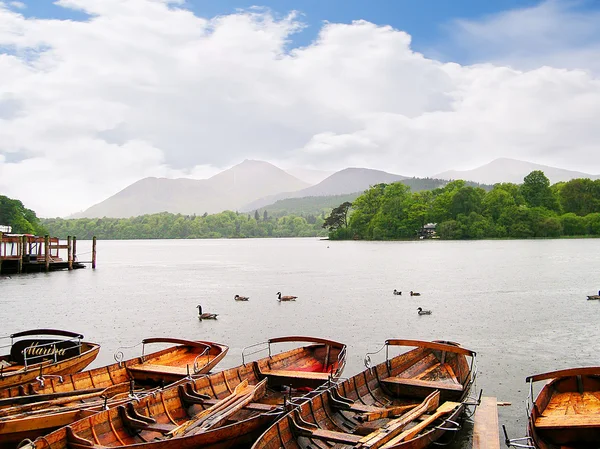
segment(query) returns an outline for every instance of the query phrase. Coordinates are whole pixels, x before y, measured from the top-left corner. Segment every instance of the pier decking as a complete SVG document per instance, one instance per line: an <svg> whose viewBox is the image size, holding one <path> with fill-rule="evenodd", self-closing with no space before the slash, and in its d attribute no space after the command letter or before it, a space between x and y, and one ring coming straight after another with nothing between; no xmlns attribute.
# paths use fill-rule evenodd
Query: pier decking
<svg viewBox="0 0 600 449"><path fill-rule="evenodd" d="M495 397L483 397L480 404L477 408L474 417L473 440L472 449L500 449L497 400Z"/></svg>
<svg viewBox="0 0 600 449"><path fill-rule="evenodd" d="M93 238L92 247L92 261L79 261L77 255L77 237L68 237L66 243L61 244L59 238L46 236L42 237L28 234L10 234L0 232L0 275L61 270L65 269L70 270L84 268L86 264L91 264L94 269L96 265L96 237ZM66 258L61 257L61 250L66 250Z"/></svg>

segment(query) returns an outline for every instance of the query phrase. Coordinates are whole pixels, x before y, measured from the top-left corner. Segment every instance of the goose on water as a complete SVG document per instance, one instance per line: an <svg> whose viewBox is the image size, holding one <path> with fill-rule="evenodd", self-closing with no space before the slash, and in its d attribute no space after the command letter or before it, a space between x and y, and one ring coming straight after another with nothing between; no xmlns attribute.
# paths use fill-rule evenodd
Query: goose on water
<svg viewBox="0 0 600 449"><path fill-rule="evenodd" d="M201 305L197 305L197 307L199 310L199 314L198 316L199 320L208 319L217 319L218 314L210 313L204 313L203 314Z"/></svg>
<svg viewBox="0 0 600 449"><path fill-rule="evenodd" d="M420 306L417 310L419 315L431 315L432 313L432 311L430 310L423 310Z"/></svg>
<svg viewBox="0 0 600 449"><path fill-rule="evenodd" d="M241 296L236 294L234 297L235 300L238 301L248 301L249 299L249 297Z"/></svg>
<svg viewBox="0 0 600 449"><path fill-rule="evenodd" d="M413 296L421 296L421 294L417 292L410 291L410 295Z"/></svg>
<svg viewBox="0 0 600 449"><path fill-rule="evenodd" d="M278 300L281 301L295 301L297 297L298 296L282 296L281 292L277 292Z"/></svg>
<svg viewBox="0 0 600 449"><path fill-rule="evenodd" d="M396 295L402 295L402 292L400 291L396 291L398 290L394 289L393 294Z"/></svg>

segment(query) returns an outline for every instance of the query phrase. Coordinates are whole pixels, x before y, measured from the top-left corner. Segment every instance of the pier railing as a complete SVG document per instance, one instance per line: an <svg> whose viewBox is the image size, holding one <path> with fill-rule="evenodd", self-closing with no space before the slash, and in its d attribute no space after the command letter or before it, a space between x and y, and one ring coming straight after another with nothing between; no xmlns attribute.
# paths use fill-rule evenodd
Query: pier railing
<svg viewBox="0 0 600 449"><path fill-rule="evenodd" d="M68 236L66 241L61 241L58 237L38 236L27 234L9 234L0 232L0 274L15 274L34 271L47 271L59 269L69 269L84 268L84 264L91 264L94 269L96 265L96 236L92 241L92 261L79 261L77 254L77 238ZM66 250L66 258L61 257L61 250Z"/></svg>

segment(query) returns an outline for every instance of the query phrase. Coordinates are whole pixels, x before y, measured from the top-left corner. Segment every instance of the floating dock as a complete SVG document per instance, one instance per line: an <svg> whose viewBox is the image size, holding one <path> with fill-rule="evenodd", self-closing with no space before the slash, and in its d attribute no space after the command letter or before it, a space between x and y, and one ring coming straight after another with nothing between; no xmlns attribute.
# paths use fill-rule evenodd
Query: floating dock
<svg viewBox="0 0 600 449"><path fill-rule="evenodd" d="M500 442L498 422L498 405L496 397L483 397L480 404L477 408L474 416L473 439L472 449L500 449Z"/></svg>
<svg viewBox="0 0 600 449"><path fill-rule="evenodd" d="M91 264L92 268L96 268L96 236L92 241L91 261L79 261L77 254L77 238L69 236L65 243L61 243L59 238L46 236L42 237L28 234L13 234L0 232L0 275L4 275L37 272L45 272L65 269L70 270L84 268L86 264ZM66 258L61 257L61 251L66 250Z"/></svg>

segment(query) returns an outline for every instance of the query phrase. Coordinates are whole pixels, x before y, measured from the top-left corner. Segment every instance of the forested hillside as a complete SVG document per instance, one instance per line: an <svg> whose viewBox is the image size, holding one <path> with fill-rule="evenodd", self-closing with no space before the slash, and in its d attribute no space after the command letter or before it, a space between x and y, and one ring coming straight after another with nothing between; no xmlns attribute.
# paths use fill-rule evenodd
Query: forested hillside
<svg viewBox="0 0 600 449"><path fill-rule="evenodd" d="M239 238L262 237L312 237L326 235L326 231L322 228L323 214L318 216L312 215L300 216L288 215L279 217L271 215L266 211L243 214L230 211L211 215L205 214L201 216L164 213L128 218L117 218L45 219L44 223L52 235L65 238L69 235L76 236L80 239L88 239L95 235L101 239L170 239L193 238Z"/></svg>
<svg viewBox="0 0 600 449"><path fill-rule="evenodd" d="M374 240L416 238L426 223L437 223L437 236L444 239L519 238L600 235L600 180L577 179L552 185L542 171L533 171L524 178L523 184L502 183L494 185L490 191L468 185L463 181L453 181L442 187L429 191L413 192L403 183L381 184L372 187L354 201L346 210L340 209L327 219L326 225L330 231L330 239L352 238Z"/></svg>
<svg viewBox="0 0 600 449"><path fill-rule="evenodd" d="M32 210L25 208L21 201L0 195L0 225L11 226L13 233L21 234L19 233L42 235L46 234L46 230L36 215Z"/></svg>

